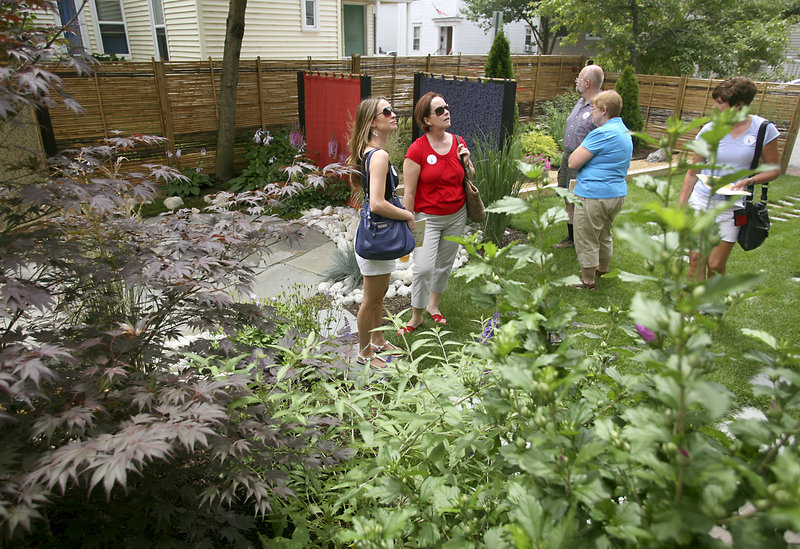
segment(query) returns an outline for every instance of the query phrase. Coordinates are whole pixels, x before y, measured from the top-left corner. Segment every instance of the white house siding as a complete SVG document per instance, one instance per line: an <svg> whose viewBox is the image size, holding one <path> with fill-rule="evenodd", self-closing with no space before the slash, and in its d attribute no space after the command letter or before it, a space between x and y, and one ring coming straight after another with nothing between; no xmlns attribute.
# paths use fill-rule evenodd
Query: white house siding
<svg viewBox="0 0 800 549"><path fill-rule="evenodd" d="M128 44L132 59L138 61L143 61L150 60L155 54L155 46L151 16L149 5L149 0L124 0L123 6L127 31Z"/></svg>
<svg viewBox="0 0 800 549"><path fill-rule="evenodd" d="M344 50L342 27L342 3L365 6L366 54L374 52L374 0L318 0L318 28L306 30L302 24L302 0L249 0L247 7L241 59L253 59L259 56L266 59L294 59L308 56L331 59L341 57ZM223 55L229 0L162 0L170 60L175 61L195 61L209 58L221 59ZM131 61L148 61L156 54L149 0L122 0ZM82 17L88 40L87 47L91 52L100 52L94 21L94 6L91 0ZM51 14L46 17L57 24L57 15Z"/></svg>
<svg viewBox="0 0 800 549"><path fill-rule="evenodd" d="M189 61L207 58L204 46L204 41L199 38L203 35L203 30L200 26L200 20L198 16L198 8L196 0L162 0L167 35L170 60L175 61Z"/></svg>
<svg viewBox="0 0 800 549"><path fill-rule="evenodd" d="M266 59L302 58L308 56L320 58L335 58L341 55L342 48L339 37L339 30L341 23L341 2L337 0L319 0L318 8L319 22L318 28L313 30L303 29L301 0L248 0L241 54L241 59L253 59L259 56ZM226 22L229 5L227 0L165 0L164 5L171 60L195 60L208 58L221 59L223 54ZM184 4L179 7L170 5L174 3Z"/></svg>
<svg viewBox="0 0 800 549"><path fill-rule="evenodd" d="M453 37L452 54L474 55L487 54L492 44L492 31L485 31L475 23L467 19L461 12L464 4L463 0L414 0L407 5L380 4L381 16L378 21L378 29L379 45L386 51L397 51L399 55L409 56L436 55L439 50L440 27L453 26ZM525 23L515 22L504 25L504 31L509 40L512 53L524 53ZM413 50L413 27L421 25L420 44L419 50ZM398 37L394 29L405 25L405 38ZM403 25L395 22L404 16L406 19Z"/></svg>

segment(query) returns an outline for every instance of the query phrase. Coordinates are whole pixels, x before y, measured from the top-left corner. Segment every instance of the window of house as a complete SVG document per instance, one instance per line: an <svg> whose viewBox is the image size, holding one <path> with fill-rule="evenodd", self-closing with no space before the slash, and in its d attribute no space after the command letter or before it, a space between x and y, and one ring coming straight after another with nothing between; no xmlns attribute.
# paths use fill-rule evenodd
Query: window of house
<svg viewBox="0 0 800 549"><path fill-rule="evenodd" d="M318 28L318 0L301 0L303 9L302 18L303 16L303 26L306 28Z"/></svg>
<svg viewBox="0 0 800 549"><path fill-rule="evenodd" d="M169 61L168 45L166 32L166 28L163 11L162 0L150 0L152 14L153 28L153 33L155 40L155 49L158 59L164 61Z"/></svg>
<svg viewBox="0 0 800 549"><path fill-rule="evenodd" d="M74 0L58 0L57 4L61 25L66 26L65 35L69 43L69 50L71 54L83 50L84 46L82 31L80 27L80 21Z"/></svg>
<svg viewBox="0 0 800 549"><path fill-rule="evenodd" d="M122 6L120 0L94 0L97 25L101 39L102 53L110 54L111 53L125 55L130 54Z"/></svg>
<svg viewBox="0 0 800 549"><path fill-rule="evenodd" d="M525 30L525 34L524 51L527 52L533 52L533 33L531 28L527 27Z"/></svg>
<svg viewBox="0 0 800 549"><path fill-rule="evenodd" d="M415 52L420 50L420 44L421 26L415 25L413 28L413 37L412 48Z"/></svg>

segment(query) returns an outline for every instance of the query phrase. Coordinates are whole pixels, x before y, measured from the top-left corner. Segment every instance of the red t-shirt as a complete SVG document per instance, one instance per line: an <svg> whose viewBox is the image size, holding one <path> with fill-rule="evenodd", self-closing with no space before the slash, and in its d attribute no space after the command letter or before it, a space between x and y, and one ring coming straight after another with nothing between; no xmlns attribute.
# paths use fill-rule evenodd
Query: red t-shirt
<svg viewBox="0 0 800 549"><path fill-rule="evenodd" d="M453 136L451 149L444 155L437 154L430 144L426 135L421 135L409 148L405 156L409 159L420 165L420 173L415 196L414 211L437 215L449 215L458 212L465 203L465 195L463 189L464 168L457 154L457 139Z"/></svg>

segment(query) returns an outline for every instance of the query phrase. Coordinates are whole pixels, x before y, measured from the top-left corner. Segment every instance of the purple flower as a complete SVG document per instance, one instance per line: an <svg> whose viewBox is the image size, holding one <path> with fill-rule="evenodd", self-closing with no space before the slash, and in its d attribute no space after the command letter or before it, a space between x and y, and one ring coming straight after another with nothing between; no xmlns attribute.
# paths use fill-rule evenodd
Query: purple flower
<svg viewBox="0 0 800 549"><path fill-rule="evenodd" d="M253 137L253 141L257 144L261 144L261 139L262 129L259 128L255 133Z"/></svg>
<svg viewBox="0 0 800 549"><path fill-rule="evenodd" d="M305 144L304 137L301 131L295 129L290 132L289 138L291 147L296 150L300 150Z"/></svg>
<svg viewBox="0 0 800 549"><path fill-rule="evenodd" d="M205 157L207 153L205 148L201 148L200 153L201 157Z"/></svg>
<svg viewBox="0 0 800 549"><path fill-rule="evenodd" d="M497 327L500 323L500 317L497 311L489 321L481 334L477 339L478 342L482 344L487 344L488 342L493 336Z"/></svg>
<svg viewBox="0 0 800 549"><path fill-rule="evenodd" d="M180 158L182 153L181 150L182 149L177 149L175 153L176 158Z"/></svg>
<svg viewBox="0 0 800 549"><path fill-rule="evenodd" d="M331 138L331 139L328 144L328 154L329 158L336 158L338 151L338 142L334 139L336 138Z"/></svg>
<svg viewBox="0 0 800 549"><path fill-rule="evenodd" d="M648 343L652 342L656 340L656 336L653 332L643 325L636 323L635 326L636 331L645 342Z"/></svg>

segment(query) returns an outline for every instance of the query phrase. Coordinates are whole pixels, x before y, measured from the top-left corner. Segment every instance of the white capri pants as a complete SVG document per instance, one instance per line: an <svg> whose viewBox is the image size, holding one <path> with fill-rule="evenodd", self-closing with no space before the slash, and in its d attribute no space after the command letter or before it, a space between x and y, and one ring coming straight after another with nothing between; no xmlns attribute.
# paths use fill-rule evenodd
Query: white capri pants
<svg viewBox="0 0 800 549"><path fill-rule="evenodd" d="M467 221L466 206L456 212L448 215L433 215L420 212L415 213L415 219L426 219L425 231L423 245L414 251L414 259L411 298L412 307L419 309L427 308L429 301L430 292L443 293L447 285L460 244L443 239L447 236L462 236Z"/></svg>

